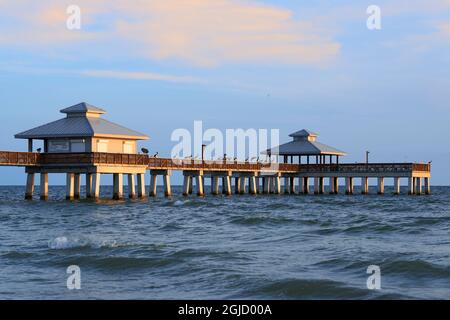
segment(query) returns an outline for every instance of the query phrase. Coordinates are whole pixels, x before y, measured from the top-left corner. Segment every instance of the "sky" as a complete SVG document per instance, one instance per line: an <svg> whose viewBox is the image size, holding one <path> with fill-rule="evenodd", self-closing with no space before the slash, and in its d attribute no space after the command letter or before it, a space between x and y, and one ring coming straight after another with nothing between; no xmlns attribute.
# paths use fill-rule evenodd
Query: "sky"
<svg viewBox="0 0 450 320"><path fill-rule="evenodd" d="M432 184L450 186L450 171L447 167L450 157L450 0L293 1L193 0L98 0L42 1L0 0L0 91L2 119L0 130L0 150L26 150L26 141L14 139L14 134L63 117L59 110L83 101L108 110L106 118L147 134L152 138L141 145L167 157L175 143L170 140L171 134L177 128L193 129L194 120L202 120L204 128L253 128L280 129L281 142L290 141L289 134L304 128L317 132L319 141L348 152L347 162L363 161L367 149L372 162L432 162ZM24 183L23 169L0 167L0 185L19 185ZM370 15L366 11L371 4L381 8L381 30L368 30L366 22ZM66 23L70 15L66 11L71 4L81 9L81 29L69 30Z"/></svg>

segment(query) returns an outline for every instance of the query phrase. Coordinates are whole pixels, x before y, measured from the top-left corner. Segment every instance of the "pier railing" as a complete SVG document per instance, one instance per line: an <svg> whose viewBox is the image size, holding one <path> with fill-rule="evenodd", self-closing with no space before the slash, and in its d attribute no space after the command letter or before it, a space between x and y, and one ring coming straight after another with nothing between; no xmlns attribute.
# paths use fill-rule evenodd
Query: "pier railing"
<svg viewBox="0 0 450 320"><path fill-rule="evenodd" d="M343 173L401 173L415 171L430 172L431 168L430 164L402 163L357 163L353 164L321 164L301 165L299 172L307 172L328 173L332 172Z"/></svg>
<svg viewBox="0 0 450 320"><path fill-rule="evenodd" d="M0 165L7 166L53 166L108 165L120 165L145 166L151 170L164 169L180 170L231 171L271 171L285 173L368 173L405 173L414 171L419 172L430 172L431 168L431 164L417 163L378 163L330 164L291 164L258 162L222 161L208 161L184 159L155 158L142 154L87 153L45 153L7 152L0 151Z"/></svg>
<svg viewBox="0 0 450 320"><path fill-rule="evenodd" d="M12 152L0 151L0 165L5 166L32 166L38 164L40 154L36 153L18 152Z"/></svg>

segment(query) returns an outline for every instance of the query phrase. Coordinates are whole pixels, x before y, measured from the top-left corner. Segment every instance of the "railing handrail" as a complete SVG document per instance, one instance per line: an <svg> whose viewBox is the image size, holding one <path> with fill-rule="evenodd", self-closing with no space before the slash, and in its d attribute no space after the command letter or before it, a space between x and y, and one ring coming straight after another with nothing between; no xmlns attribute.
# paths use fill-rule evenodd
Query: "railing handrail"
<svg viewBox="0 0 450 320"><path fill-rule="evenodd" d="M144 154L99 153L95 152L75 153L45 153L23 152L0 151L0 164L28 166L39 165L51 165L88 164L141 165L150 168L197 170L203 169L210 170L222 170L259 171L266 170L296 172L310 171L313 172L327 172L374 171L383 169L389 171L418 171L431 172L431 163L352 163L330 164L295 164L239 161L225 160L209 160L158 158L154 158Z"/></svg>

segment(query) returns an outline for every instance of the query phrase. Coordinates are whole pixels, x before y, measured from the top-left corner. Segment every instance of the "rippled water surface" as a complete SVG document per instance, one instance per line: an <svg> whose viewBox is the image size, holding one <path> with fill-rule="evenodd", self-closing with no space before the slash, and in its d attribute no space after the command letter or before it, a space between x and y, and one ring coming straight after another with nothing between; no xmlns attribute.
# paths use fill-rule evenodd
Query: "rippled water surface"
<svg viewBox="0 0 450 320"><path fill-rule="evenodd" d="M325 299L371 299L450 298L450 187L435 187L431 196L403 196L384 195L355 196L335 195L311 196L290 195L213 197L208 195L204 198L177 196L182 192L177 188L172 199L159 198L142 201L65 202L63 187L50 188L50 202L23 201L23 187L0 187L0 299ZM71 264L81 267L82 290L70 292L66 287L66 270ZM366 286L368 265L380 265L382 277L382 290L370 291ZM106 198L111 192L108 187L102 190Z"/></svg>

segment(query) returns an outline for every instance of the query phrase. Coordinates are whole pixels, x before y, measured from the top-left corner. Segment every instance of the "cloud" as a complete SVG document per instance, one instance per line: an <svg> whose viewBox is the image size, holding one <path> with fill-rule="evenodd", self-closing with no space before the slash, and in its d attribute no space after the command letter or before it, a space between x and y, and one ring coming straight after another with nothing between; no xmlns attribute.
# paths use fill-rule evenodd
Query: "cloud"
<svg viewBox="0 0 450 320"><path fill-rule="evenodd" d="M292 12L286 9L265 5L252 1L218 0L164 0L160 1L140 2L138 13L135 6L124 8L136 18L132 20L122 20L117 25L118 34L140 45L142 52L153 59L177 59L200 65L207 66L230 62L261 62L295 64L318 64L331 59L339 53L340 45L329 36L327 31L321 30L310 22L294 20Z"/></svg>
<svg viewBox="0 0 450 320"><path fill-rule="evenodd" d="M8 4L0 2L3 6L0 12L0 18L3 22L0 34L0 45L15 45L24 47L43 48L46 46L56 47L97 39L100 33L85 31L75 31L67 29L66 24L68 16L66 12L67 6L62 2L44 0L33 3L21 0L17 0L8 2ZM83 17L84 20L88 21L91 14L90 10L85 10Z"/></svg>
<svg viewBox="0 0 450 320"><path fill-rule="evenodd" d="M147 80L164 81L171 82L194 83L200 83L205 82L199 78L188 76L177 76L158 73L148 72L132 72L128 71L106 70L85 70L77 73L85 76L92 77L113 78L120 79L143 80Z"/></svg>
<svg viewBox="0 0 450 320"><path fill-rule="evenodd" d="M450 22L442 22L444 23L440 23L437 28L438 30L438 34L442 36L443 37L450 37Z"/></svg>
<svg viewBox="0 0 450 320"><path fill-rule="evenodd" d="M299 21L294 18L294 13L286 8L266 5L259 2L248 0L140 0L130 1L120 0L76 1L82 12L82 31L70 31L65 27L66 9L70 3L65 1L40 0L30 7L28 1L18 0L8 5L6 11L2 15L12 17L6 32L0 33L0 44L12 44L42 49L45 45L57 48L78 44L82 46L89 41L90 50L94 51L112 42L121 46L127 46L129 55L140 55L153 60L174 60L196 65L209 66L227 63L241 63L312 64L321 65L330 61L339 54L340 44L332 38L332 31L323 29L312 21ZM109 55L115 55L112 50Z"/></svg>
<svg viewBox="0 0 450 320"><path fill-rule="evenodd" d="M206 80L197 77L189 76L182 76L162 73L152 72L122 71L124 70L87 69L83 70L73 69L43 68L38 68L31 65L18 62L0 62L0 71L4 72L23 73L35 75L41 75L45 74L52 75L70 75L90 77L136 80L160 81L178 83L187 83L208 84Z"/></svg>

